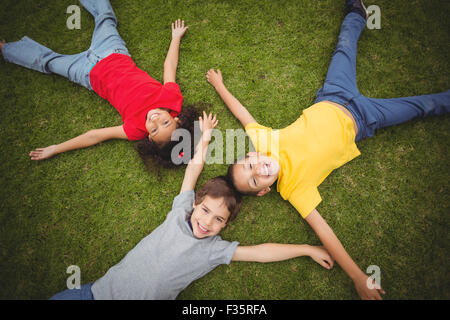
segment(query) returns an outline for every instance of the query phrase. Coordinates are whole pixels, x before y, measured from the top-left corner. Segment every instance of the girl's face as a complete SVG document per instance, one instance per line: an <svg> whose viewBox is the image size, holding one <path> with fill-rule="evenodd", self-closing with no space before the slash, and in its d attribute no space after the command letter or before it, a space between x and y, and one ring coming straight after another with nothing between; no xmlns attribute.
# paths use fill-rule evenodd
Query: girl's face
<svg viewBox="0 0 450 320"><path fill-rule="evenodd" d="M235 167L233 172L236 188L241 192L259 192L270 189L269 187L278 179L278 175L280 171L280 167L277 161L270 157L253 152L249 152L247 157L239 161L234 165ZM264 193L257 195L263 195Z"/></svg>
<svg viewBox="0 0 450 320"><path fill-rule="evenodd" d="M158 144L163 144L170 141L171 135L178 125L179 120L177 117L173 118L169 113L169 112L163 109L152 109L147 113L145 126L149 134L148 138Z"/></svg>
<svg viewBox="0 0 450 320"><path fill-rule="evenodd" d="M206 195L201 203L197 205L194 204L194 210L192 214L190 219L193 231L194 236L199 239L213 236L219 234L221 230L225 227L230 214L224 202L223 198L214 199Z"/></svg>

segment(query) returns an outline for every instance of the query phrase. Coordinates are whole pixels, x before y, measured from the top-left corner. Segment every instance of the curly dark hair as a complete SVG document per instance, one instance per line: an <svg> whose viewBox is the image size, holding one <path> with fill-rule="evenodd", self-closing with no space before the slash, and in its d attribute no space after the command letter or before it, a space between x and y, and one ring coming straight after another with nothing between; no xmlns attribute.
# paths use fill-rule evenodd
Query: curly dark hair
<svg viewBox="0 0 450 320"><path fill-rule="evenodd" d="M190 157L186 151L186 155L180 154L180 163L174 163L171 158L172 150L181 141L169 141L163 145L159 145L145 137L137 143L136 148L145 165L149 169L157 164L161 165L166 168L173 168L183 164L187 164L194 154L195 143L192 138L190 146L191 148ZM205 107L204 103L203 104L191 105L184 107L178 115L179 122L177 128L181 128L185 129L189 132L191 137L194 137L194 123L198 118L200 114L196 109L200 107Z"/></svg>

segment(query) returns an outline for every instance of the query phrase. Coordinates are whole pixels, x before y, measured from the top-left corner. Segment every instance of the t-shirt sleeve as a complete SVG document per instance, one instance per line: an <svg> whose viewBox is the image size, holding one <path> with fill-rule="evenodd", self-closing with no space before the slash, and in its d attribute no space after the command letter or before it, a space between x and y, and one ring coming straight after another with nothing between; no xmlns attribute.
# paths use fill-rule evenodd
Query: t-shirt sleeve
<svg viewBox="0 0 450 320"><path fill-rule="evenodd" d="M162 90L157 103L158 107L166 108L172 110L171 115L174 116L178 115L181 111L182 106L183 102L183 96L181 92L180 88L178 84L174 82L168 82L163 85L164 90Z"/></svg>
<svg viewBox="0 0 450 320"><path fill-rule="evenodd" d="M210 265L213 267L217 266L221 264L229 264L231 261L236 249L240 242L235 241L231 242L224 240L222 240L220 236L217 236L215 240L211 246L209 258Z"/></svg>
<svg viewBox="0 0 450 320"><path fill-rule="evenodd" d="M128 140L134 141L139 140L141 140L148 136L148 134L134 127L131 123L127 122L124 122L123 127L124 131L127 136Z"/></svg>
<svg viewBox="0 0 450 320"><path fill-rule="evenodd" d="M172 206L172 211L176 210L180 210L189 213L193 210L193 206L195 197L195 192L192 190L188 190L183 192L175 197Z"/></svg>
<svg viewBox="0 0 450 320"><path fill-rule="evenodd" d="M303 218L306 218L317 206L322 200L320 195L316 187L312 187L303 191L294 190L289 197L288 200L296 209L300 213Z"/></svg>
<svg viewBox="0 0 450 320"><path fill-rule="evenodd" d="M170 91L173 93L177 94L181 96L182 96L182 94L180 88L178 84L174 82L168 82L164 84L164 88L165 87Z"/></svg>
<svg viewBox="0 0 450 320"><path fill-rule="evenodd" d="M272 149L271 145L275 142L272 142L272 130L270 127L266 127L254 122L255 123L250 123L245 126L245 130L247 134L250 138L254 147L255 151L263 153L269 155Z"/></svg>

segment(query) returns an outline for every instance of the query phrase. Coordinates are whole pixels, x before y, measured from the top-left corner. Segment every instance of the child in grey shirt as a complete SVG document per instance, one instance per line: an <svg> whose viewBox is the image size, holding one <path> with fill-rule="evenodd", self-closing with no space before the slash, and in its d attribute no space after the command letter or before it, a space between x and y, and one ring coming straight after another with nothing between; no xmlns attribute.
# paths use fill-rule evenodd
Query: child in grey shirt
<svg viewBox="0 0 450 320"><path fill-rule="evenodd" d="M253 246L239 246L239 243L222 240L218 233L237 216L241 203L240 196L224 177L217 177L208 181L195 194L193 190L203 167L207 148L211 135L211 130L218 124L215 116L203 114L200 123L202 130L202 138L199 142L194 156L187 166L180 194L175 197L172 208L164 222L149 235L143 239L116 265L110 268L105 275L92 284L83 285L80 289L66 290L55 295L50 299L175 299L179 293L193 281L200 278L221 264L228 264L232 261L250 261L263 262L278 261L308 255L324 267L330 269L334 262L325 249L306 245L278 244L265 244Z"/></svg>

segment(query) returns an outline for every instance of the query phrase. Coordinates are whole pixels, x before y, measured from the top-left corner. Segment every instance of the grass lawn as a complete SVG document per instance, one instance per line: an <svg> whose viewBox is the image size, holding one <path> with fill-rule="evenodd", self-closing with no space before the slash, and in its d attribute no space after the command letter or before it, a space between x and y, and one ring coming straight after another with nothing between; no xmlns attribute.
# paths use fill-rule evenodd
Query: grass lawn
<svg viewBox="0 0 450 320"><path fill-rule="evenodd" d="M131 142L111 141L86 149L66 153L42 162L31 162L27 154L33 149L65 141L90 129L122 124L120 116L114 108L95 94L57 75L45 75L0 60L0 93L2 114L0 118L0 299L45 299L66 288L67 266L74 265L81 267L82 283L95 281L114 265L145 236L163 222L181 185L184 169L160 170L160 175L146 171ZM177 79L185 98L185 104L200 102L211 104L210 111L218 113L221 130L241 127L205 79L208 68L220 68L228 87L261 124L278 128L291 124L314 100L316 91L322 86L344 15L344 0L300 1L213 0L155 1L113 0L112 4L119 21L119 31L138 66L162 82L163 63L170 39L170 22L182 17L190 27L181 45ZM331 174L319 187L323 200L317 209L327 221L357 264L364 272L370 264L379 266L386 299L450 299L449 253L450 117L421 119L380 131L375 137L357 143L362 155ZM450 2L435 0L376 1L381 9L381 30L364 30L359 43L357 69L358 86L362 94L372 97L388 98L441 92L450 89ZM359 299L351 280L337 264L330 272L306 257L277 263L234 263L220 266L181 293L178 299ZM76 0L45 1L3 0L0 13L0 39L15 41L26 35L60 53L71 54L88 49L94 24L90 14L81 7L81 30L68 30L66 8ZM290 204L274 191L261 198L246 197L240 215L222 234L222 238L248 245L268 242L321 244L317 236ZM227 165L206 165L198 184L227 171Z"/></svg>

